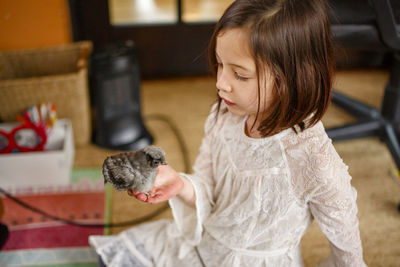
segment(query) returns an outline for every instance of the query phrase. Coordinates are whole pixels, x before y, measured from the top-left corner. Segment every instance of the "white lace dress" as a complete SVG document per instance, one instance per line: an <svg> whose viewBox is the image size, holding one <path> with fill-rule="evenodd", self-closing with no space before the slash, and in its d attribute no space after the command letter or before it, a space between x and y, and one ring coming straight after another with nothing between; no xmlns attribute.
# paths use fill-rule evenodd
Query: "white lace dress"
<svg viewBox="0 0 400 267"><path fill-rule="evenodd" d="M339 157L326 134L321 122L297 135L291 128L271 137L259 139L250 138L245 135L244 128L246 118L234 115L229 112L220 113L215 121L215 104L205 126L205 134L192 175L180 174L193 184L196 195L196 209L187 206L177 197L170 199L169 203L173 211L174 221L164 220L143 224L125 231L115 236L91 236L89 241L108 266L168 266L173 267L188 266L193 267L202 266L195 248L196 246L205 266L242 266L303 266L300 248L300 240L314 218L330 242L331 256L320 265L327 266L366 266L363 259L357 216L356 191L351 185L347 167Z"/></svg>

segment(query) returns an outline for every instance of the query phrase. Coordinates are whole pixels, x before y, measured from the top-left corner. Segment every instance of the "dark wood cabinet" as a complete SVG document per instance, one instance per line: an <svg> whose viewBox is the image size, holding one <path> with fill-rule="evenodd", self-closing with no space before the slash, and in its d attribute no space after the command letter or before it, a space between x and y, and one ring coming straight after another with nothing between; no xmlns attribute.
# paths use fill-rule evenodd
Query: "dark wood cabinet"
<svg viewBox="0 0 400 267"><path fill-rule="evenodd" d="M216 22L184 23L182 20L181 1L177 1L177 11L178 17L176 22L163 24L151 24L111 25L110 20L109 4L107 0L69 0L72 28L74 41L85 40L92 40L95 49L110 44L120 43L131 39L136 45L142 77L147 78L165 77L189 75L203 75L209 73L207 50L209 40Z"/></svg>

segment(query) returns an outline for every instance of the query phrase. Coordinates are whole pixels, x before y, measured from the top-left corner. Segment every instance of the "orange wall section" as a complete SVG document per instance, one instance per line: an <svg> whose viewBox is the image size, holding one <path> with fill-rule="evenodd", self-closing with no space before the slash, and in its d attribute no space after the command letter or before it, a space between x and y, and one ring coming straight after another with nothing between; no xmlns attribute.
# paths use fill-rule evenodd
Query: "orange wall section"
<svg viewBox="0 0 400 267"><path fill-rule="evenodd" d="M51 46L69 43L72 42L72 38L71 27L68 4L68 0L0 0L0 50L10 50Z"/></svg>

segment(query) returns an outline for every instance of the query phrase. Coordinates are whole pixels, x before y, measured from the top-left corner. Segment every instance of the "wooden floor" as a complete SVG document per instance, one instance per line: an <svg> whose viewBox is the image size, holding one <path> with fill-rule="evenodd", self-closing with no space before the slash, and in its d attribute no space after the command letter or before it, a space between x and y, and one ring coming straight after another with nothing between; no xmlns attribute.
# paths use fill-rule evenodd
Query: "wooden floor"
<svg viewBox="0 0 400 267"><path fill-rule="evenodd" d="M139 24L172 23L178 22L177 1L175 0L109 0L110 16L111 24L116 25ZM224 11L233 0L182 0L182 21L189 23L194 22L217 21Z"/></svg>
<svg viewBox="0 0 400 267"><path fill-rule="evenodd" d="M359 211L360 228L364 251L364 257L368 266L399 266L400 260L400 215L395 208L400 201L400 185L393 180L391 173L395 167L389 152L385 145L376 138L366 138L357 140L338 142L334 144L339 154L348 166L352 178L352 184L358 192L357 200ZM184 171L183 159L175 136L165 122L149 119L150 114L161 114L169 116L175 123L182 133L187 144L191 163L195 160L203 133L204 122L216 94L214 79L209 77L184 78L142 81L142 93L143 115L147 126L155 138L155 144L163 147L167 154L167 162L178 171ZM357 70L338 72L335 81L335 88L339 91L364 101L373 106L378 107L382 98L384 86L388 78L388 73L383 70ZM151 205L142 203L122 192L113 191L112 198L112 218L113 222L125 221L144 216L165 204ZM316 223L314 222L302 240L302 253L306 266L313 266L329 254L329 244ZM75 166L92 166L100 167L106 156L117 152L102 149L92 145L76 148ZM326 127L343 124L353 119L348 115L332 105L323 120ZM171 218L170 210L153 219L166 218ZM115 228L112 233L117 233L127 228Z"/></svg>

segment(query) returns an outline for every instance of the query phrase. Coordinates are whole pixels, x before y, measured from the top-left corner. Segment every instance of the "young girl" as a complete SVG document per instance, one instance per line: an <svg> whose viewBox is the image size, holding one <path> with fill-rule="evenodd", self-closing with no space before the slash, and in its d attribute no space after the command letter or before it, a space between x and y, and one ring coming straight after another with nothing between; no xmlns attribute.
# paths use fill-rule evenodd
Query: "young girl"
<svg viewBox="0 0 400 267"><path fill-rule="evenodd" d="M192 175L177 173L168 165L159 167L155 185L151 192L152 198L138 192L128 191L130 195L150 204L168 200L173 212L174 221L164 220L147 223L130 229L115 236L103 236L91 237L90 242L107 266L208 266L303 266L299 242L314 218L330 242L331 256L321 264L327 266L364 266L357 216L356 191L351 185L347 167L336 152L320 120L330 102L333 66L332 43L326 5L323 0L236 0L225 12L217 24L210 43L210 61L216 76L219 101L213 107L205 125L205 134Z"/></svg>

